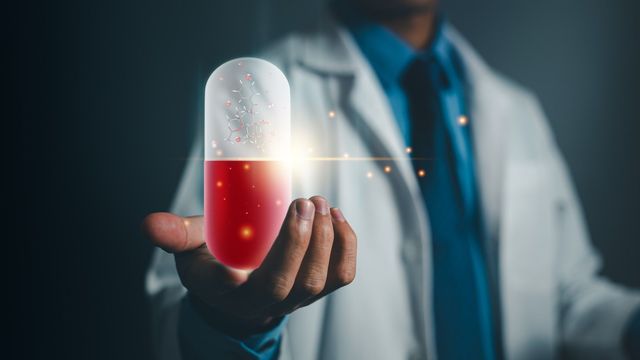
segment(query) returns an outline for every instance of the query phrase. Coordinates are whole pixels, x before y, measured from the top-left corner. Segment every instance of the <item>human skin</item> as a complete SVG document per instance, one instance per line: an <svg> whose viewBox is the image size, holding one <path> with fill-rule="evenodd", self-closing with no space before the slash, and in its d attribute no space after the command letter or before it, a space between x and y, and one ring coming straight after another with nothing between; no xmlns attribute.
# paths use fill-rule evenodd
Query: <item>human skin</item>
<svg viewBox="0 0 640 360"><path fill-rule="evenodd" d="M155 245L174 255L178 273L196 309L208 322L234 336L242 337L264 330L284 315L310 304L353 281L356 273L357 240L354 232L340 210L336 208L331 208L324 197L315 196L309 199L297 199L291 203L279 234L261 266L251 272L233 269L222 264L208 251L204 239L204 221L202 216L184 218L170 213L152 213L143 220L143 230Z"/></svg>
<svg viewBox="0 0 640 360"><path fill-rule="evenodd" d="M404 40L415 49L423 49L427 47L433 37L436 14L437 12L438 0L353 0L356 7L375 21L388 28L398 36Z"/></svg>
<svg viewBox="0 0 640 360"><path fill-rule="evenodd" d="M186 218L167 213L152 213L143 221L143 228L154 245L174 254L178 273L196 308L210 323L236 336L244 336L265 329L282 316L314 302L339 288L352 282L355 276L356 262L356 236L339 209L330 208L326 200L318 195L308 199L298 199L292 202L279 234L262 265L252 272L236 270L225 266L215 259L207 249L204 241L203 220L202 216ZM353 0L355 5L375 21L388 28L416 49L422 49L428 46L433 36L438 0Z"/></svg>

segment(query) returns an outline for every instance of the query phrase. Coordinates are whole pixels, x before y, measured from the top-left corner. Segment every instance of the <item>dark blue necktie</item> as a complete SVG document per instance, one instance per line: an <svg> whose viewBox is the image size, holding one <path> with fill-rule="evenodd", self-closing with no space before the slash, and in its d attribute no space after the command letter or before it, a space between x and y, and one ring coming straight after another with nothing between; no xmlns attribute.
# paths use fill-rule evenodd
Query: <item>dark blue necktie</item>
<svg viewBox="0 0 640 360"><path fill-rule="evenodd" d="M483 270L480 234L474 214L470 214L457 178L454 148L445 122L447 114L442 104L441 91L450 85L435 60L425 60L418 58L407 69L403 77L403 85L408 99L412 126L412 157L422 193L428 210L432 240L433 284L433 305L438 359L494 359L494 355L490 338L491 326L486 322L487 300L488 292L480 286L486 286L486 274Z"/></svg>

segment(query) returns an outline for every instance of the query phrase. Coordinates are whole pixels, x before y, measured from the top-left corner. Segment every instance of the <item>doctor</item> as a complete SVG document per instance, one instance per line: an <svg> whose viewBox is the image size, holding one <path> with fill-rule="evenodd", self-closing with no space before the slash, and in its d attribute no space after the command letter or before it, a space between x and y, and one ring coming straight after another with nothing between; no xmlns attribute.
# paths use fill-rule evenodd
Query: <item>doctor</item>
<svg viewBox="0 0 640 360"><path fill-rule="evenodd" d="M156 251L145 283L152 302L154 340L159 359L422 359L543 359L563 357L585 359L639 358L640 354L640 293L615 285L598 275L599 259L591 247L580 206L566 168L537 101L531 94L491 70L464 40L437 12L437 0L352 0L333 3L330 14L318 29L290 36L260 56L274 62L286 74L292 88L294 148L312 148L315 154L344 161L310 161L297 166L293 192L302 198L291 203L281 231L263 265L250 275L218 264L203 244L202 217L181 217L202 213L202 139L197 138L170 213L154 213L145 218L144 227L155 245L165 249Z"/></svg>

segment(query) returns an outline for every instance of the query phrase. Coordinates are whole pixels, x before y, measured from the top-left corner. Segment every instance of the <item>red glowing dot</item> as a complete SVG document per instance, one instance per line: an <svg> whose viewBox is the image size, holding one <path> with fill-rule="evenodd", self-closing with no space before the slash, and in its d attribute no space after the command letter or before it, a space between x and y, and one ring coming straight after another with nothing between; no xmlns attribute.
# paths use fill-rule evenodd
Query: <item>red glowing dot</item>
<svg viewBox="0 0 640 360"><path fill-rule="evenodd" d="M221 181L217 181L216 184L217 187L221 187L223 186L223 182Z"/></svg>

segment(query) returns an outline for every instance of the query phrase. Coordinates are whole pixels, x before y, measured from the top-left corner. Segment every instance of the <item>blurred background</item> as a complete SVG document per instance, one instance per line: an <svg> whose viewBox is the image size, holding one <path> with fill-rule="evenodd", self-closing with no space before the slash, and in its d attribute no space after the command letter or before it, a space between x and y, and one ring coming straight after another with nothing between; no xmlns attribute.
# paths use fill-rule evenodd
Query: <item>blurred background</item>
<svg viewBox="0 0 640 360"><path fill-rule="evenodd" d="M226 59L251 53L283 34L317 20L325 1L261 0L206 1L148 0L134 1L115 0L104 2L78 1L25 1L2 8L3 117L8 141L2 142L9 166L5 171L5 225L3 265L8 319L5 351L17 358L112 359L150 359L148 308L143 289L144 274L152 249L139 232L139 223L146 213L168 209L198 122L202 119L204 83L210 72ZM640 229L637 225L640 200L640 124L638 116L640 73L640 3L636 1L562 0L518 1L440 0L446 14L494 68L538 93L573 175L585 209L594 243L604 257L604 273L620 283L640 288Z"/></svg>

